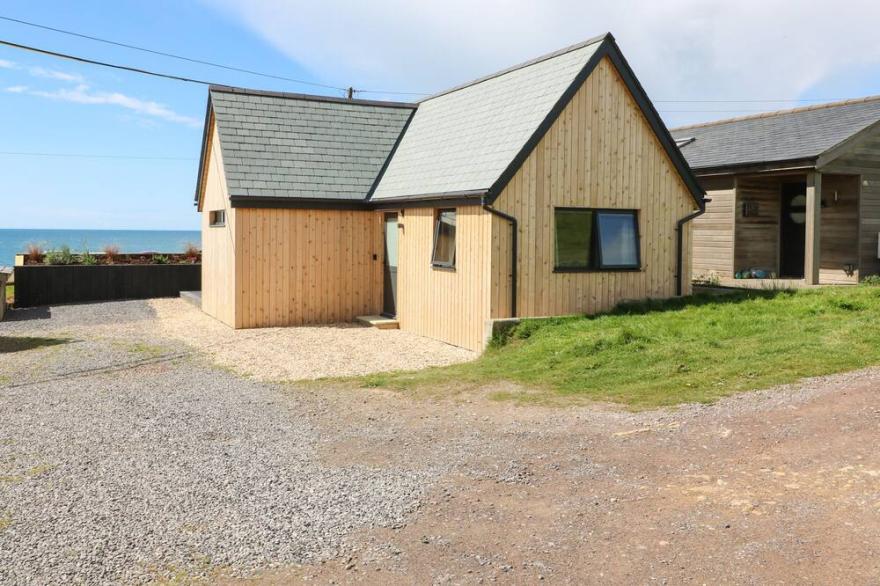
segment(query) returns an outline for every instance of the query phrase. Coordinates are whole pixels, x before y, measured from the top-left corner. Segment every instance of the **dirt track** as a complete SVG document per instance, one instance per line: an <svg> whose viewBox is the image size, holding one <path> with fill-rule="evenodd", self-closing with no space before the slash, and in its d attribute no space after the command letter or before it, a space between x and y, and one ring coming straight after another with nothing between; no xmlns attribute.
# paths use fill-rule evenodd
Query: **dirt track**
<svg viewBox="0 0 880 586"><path fill-rule="evenodd" d="M377 466L401 460L448 467L451 459L462 458L433 490L420 511L402 528L365 530L353 538L354 555L324 564L263 574L259 582L281 583L294 577L322 582L414 583L547 582L576 583L877 583L880 578L880 371L862 371L769 392L745 395L708 407L689 406L678 411L628 414L613 410L518 408L477 400L464 404L410 402L401 410L399 397L373 396L348 417L327 425L348 438L328 440L321 448L326 460L338 464L364 462Z"/></svg>

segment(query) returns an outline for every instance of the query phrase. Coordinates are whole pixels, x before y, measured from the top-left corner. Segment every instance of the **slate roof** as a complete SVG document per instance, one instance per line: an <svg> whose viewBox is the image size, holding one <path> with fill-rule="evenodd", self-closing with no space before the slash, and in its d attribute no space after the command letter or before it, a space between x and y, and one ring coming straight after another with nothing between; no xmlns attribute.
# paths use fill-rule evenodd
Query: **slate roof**
<svg viewBox="0 0 880 586"><path fill-rule="evenodd" d="M827 104L671 129L672 136L679 142L689 137L695 139L679 148L694 170L742 165L813 159L853 135L880 120L880 96Z"/></svg>
<svg viewBox="0 0 880 586"><path fill-rule="evenodd" d="M602 37L557 52L536 60L459 87L421 101L415 115L392 158L372 197L373 201L427 195L450 194L486 190L495 182L532 135L602 42Z"/></svg>
<svg viewBox="0 0 880 586"><path fill-rule="evenodd" d="M278 94L212 86L209 93L223 154L229 196L304 198L351 200L365 199L415 107L411 104L393 104L356 100L346 100L289 94Z"/></svg>

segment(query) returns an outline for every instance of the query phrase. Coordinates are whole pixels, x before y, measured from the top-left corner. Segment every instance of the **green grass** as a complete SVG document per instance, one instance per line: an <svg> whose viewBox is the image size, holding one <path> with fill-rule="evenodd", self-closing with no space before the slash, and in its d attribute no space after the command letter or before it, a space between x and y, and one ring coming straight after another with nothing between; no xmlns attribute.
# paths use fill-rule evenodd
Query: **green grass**
<svg viewBox="0 0 880 586"><path fill-rule="evenodd" d="M613 401L638 409L692 402L711 402L730 394L880 363L880 288L862 286L786 291L744 291L721 297L699 296L683 299L625 305L606 315L524 321L490 347L480 359L470 363L419 371L376 374L358 379L360 385L402 390L422 389L445 394L489 388L504 380L514 383L513 390L491 392L492 398L549 403L593 401Z"/></svg>
<svg viewBox="0 0 880 586"><path fill-rule="evenodd" d="M12 304L14 300L14 285L8 284L5 288L5 297L8 304Z"/></svg>

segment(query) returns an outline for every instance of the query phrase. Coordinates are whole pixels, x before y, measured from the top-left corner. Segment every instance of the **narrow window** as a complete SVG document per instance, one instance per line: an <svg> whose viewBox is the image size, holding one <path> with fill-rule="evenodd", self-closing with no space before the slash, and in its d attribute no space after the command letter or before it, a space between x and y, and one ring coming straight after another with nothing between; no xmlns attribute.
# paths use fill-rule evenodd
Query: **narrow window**
<svg viewBox="0 0 880 586"><path fill-rule="evenodd" d="M209 212L209 223L210 227L220 227L225 226L225 210L215 210Z"/></svg>
<svg viewBox="0 0 880 586"><path fill-rule="evenodd" d="M555 271L627 270L638 269L640 265L639 239L638 235L637 212L630 210L600 210L584 208L556 208L554 212L555 224Z"/></svg>
<svg viewBox="0 0 880 586"><path fill-rule="evenodd" d="M437 210L435 222L434 241L432 260L432 266L452 269L455 265L456 214L454 209Z"/></svg>
<svg viewBox="0 0 880 586"><path fill-rule="evenodd" d="M596 214L599 239L599 269L639 269L639 246L636 213L631 211L601 211Z"/></svg>

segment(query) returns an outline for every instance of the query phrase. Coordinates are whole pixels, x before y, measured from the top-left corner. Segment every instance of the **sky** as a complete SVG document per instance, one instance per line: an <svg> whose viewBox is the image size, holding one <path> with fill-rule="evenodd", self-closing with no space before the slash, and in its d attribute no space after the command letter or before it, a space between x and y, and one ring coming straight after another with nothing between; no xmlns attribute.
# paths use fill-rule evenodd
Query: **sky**
<svg viewBox="0 0 880 586"><path fill-rule="evenodd" d="M588 0L378 0L364 1L233 0L69 1L3 0L0 15L164 52L308 82L312 85L230 71L74 37L0 20L0 40L222 84L339 96L349 86L365 91L357 97L409 101L611 30L668 126L880 93L880 48L873 24L880 20L880 1L839 1L832 6L813 0L688 0L595 2ZM83 64L0 46L0 228L198 229L199 217L192 205L207 97L207 87Z"/></svg>

